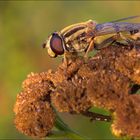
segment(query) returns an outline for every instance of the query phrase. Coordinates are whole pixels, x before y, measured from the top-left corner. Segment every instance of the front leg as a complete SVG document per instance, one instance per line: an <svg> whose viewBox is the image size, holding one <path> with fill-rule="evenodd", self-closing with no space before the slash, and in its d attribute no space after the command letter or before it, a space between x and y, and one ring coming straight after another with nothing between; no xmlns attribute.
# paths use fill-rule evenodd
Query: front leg
<svg viewBox="0 0 140 140"><path fill-rule="evenodd" d="M88 53L92 50L94 49L94 38L92 38L86 51L84 57L87 58L88 57Z"/></svg>
<svg viewBox="0 0 140 140"><path fill-rule="evenodd" d="M66 68L75 60L78 56L77 52L66 52L65 51L64 56L63 62Z"/></svg>
<svg viewBox="0 0 140 140"><path fill-rule="evenodd" d="M63 62L67 69L68 65L68 58L66 53L64 53L64 55Z"/></svg>

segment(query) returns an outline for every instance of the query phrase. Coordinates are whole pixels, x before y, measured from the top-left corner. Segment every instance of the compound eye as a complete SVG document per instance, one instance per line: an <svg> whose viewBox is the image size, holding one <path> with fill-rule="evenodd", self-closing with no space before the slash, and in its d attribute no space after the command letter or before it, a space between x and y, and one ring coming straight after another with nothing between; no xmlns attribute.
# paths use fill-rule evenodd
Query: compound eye
<svg viewBox="0 0 140 140"><path fill-rule="evenodd" d="M52 50L56 55L60 55L64 54L64 51L62 39L57 33L53 33L50 41L50 46Z"/></svg>

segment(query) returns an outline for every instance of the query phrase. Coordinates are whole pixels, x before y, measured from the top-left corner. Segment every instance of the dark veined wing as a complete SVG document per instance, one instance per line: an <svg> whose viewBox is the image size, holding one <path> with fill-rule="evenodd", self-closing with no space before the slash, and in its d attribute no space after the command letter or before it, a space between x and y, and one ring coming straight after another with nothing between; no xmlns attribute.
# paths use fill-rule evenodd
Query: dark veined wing
<svg viewBox="0 0 140 140"><path fill-rule="evenodd" d="M110 34L121 32L130 32L137 31L137 33L140 29L140 23L133 23L121 22L118 22L114 23L109 23L97 24L94 30L94 34L97 36L100 36Z"/></svg>
<svg viewBox="0 0 140 140"><path fill-rule="evenodd" d="M113 22L108 22L100 24L97 24L94 30L94 32L96 35L97 36L105 35L110 34L116 33L119 32L128 32L133 31L140 30L140 23L136 23L120 22L121 21L122 21L130 19L134 19L140 17L140 15L136 15L138 16L132 16L116 20L112 21Z"/></svg>

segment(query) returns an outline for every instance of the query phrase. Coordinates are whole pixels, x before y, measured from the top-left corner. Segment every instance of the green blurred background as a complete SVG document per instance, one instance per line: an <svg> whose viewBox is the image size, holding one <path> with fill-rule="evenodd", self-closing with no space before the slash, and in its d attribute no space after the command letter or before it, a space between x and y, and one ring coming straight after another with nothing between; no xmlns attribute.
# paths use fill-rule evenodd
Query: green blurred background
<svg viewBox="0 0 140 140"><path fill-rule="evenodd" d="M16 96L20 91L22 82L30 72L39 72L46 71L49 69L55 69L62 58L51 59L47 54L47 50L42 50L41 45L48 35L54 31L60 30L64 27L73 23L84 21L91 19L101 22L111 21L116 19L134 15L140 15L140 1L133 2L129 1L64 1L5 1L0 1L0 75L1 73L0 82L0 138L3 139L9 138L16 139L21 139L30 138L23 135L16 130L13 123L14 114L13 111L13 106L16 100ZM96 122L92 123L87 119L83 117L74 115L74 116L67 114L63 114L61 115L67 124L72 128L82 134L87 136L91 138L107 139L116 138L111 134L110 127L110 123ZM140 22L140 19L136 20Z"/></svg>

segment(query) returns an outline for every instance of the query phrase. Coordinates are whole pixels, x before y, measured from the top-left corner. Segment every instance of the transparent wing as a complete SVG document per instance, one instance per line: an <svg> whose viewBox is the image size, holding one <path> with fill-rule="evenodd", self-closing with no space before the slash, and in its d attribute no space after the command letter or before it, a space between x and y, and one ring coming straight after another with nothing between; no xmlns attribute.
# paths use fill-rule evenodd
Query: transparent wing
<svg viewBox="0 0 140 140"><path fill-rule="evenodd" d="M95 29L94 30L97 36L103 35L110 34L118 32L124 32L138 30L140 29L140 23L133 23L121 22L121 21L133 19L140 18L140 15L135 15L137 16L132 16L124 18L119 19L109 22L98 24L97 24Z"/></svg>
<svg viewBox="0 0 140 140"><path fill-rule="evenodd" d="M134 23L120 22L114 22L116 23L112 22L114 23L107 22L109 23L97 24L94 30L94 34L97 36L105 35L110 34L121 32L126 32L135 31L139 31L140 29L140 23Z"/></svg>

